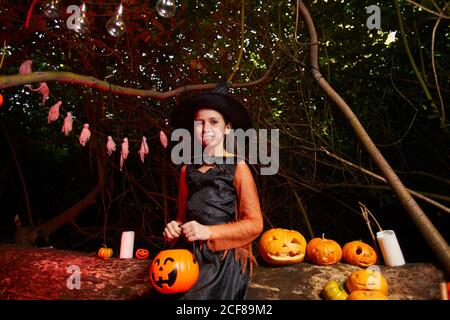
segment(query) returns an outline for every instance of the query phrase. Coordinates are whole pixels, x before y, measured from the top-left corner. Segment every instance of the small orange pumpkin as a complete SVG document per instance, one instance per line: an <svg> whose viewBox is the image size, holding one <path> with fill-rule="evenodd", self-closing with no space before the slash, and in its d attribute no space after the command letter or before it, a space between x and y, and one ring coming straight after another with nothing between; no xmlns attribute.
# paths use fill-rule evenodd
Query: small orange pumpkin
<svg viewBox="0 0 450 320"><path fill-rule="evenodd" d="M274 228L266 231L262 236L259 243L259 251L266 264L283 265L301 262L304 260L306 248L306 241L302 234L297 231L278 228Z"/></svg>
<svg viewBox="0 0 450 320"><path fill-rule="evenodd" d="M387 296L381 292L377 291L358 290L354 290L348 297L347 300L389 300Z"/></svg>
<svg viewBox="0 0 450 320"><path fill-rule="evenodd" d="M1 93L0 95L0 106L2 106L4 99Z"/></svg>
<svg viewBox="0 0 450 320"><path fill-rule="evenodd" d="M150 268L150 280L154 288L159 292L165 294L181 293L189 290L193 287L197 280L199 275L199 266L191 252L185 249L171 249L161 251L154 259Z"/></svg>
<svg viewBox="0 0 450 320"><path fill-rule="evenodd" d="M323 233L322 238L313 238L308 244L306 250L307 255L310 260L314 263L320 265L326 265L324 266L332 265L337 263L341 260L342 256L342 250L340 246L336 241L329 239L325 239Z"/></svg>
<svg viewBox="0 0 450 320"><path fill-rule="evenodd" d="M377 255L374 249L369 245L361 241L353 241L344 245L343 250L342 248L343 254L343 260L352 265L363 267L367 267L376 263L377 259Z"/></svg>
<svg viewBox="0 0 450 320"><path fill-rule="evenodd" d="M352 272L347 279L345 284L347 289L350 293L357 290L378 291L382 293L387 296L388 294L388 284L386 278L379 272L375 270L370 270L366 269Z"/></svg>
<svg viewBox="0 0 450 320"><path fill-rule="evenodd" d="M148 258L149 256L149 251L146 249L141 248L137 249L135 254L136 258L140 260L144 260Z"/></svg>
<svg viewBox="0 0 450 320"><path fill-rule="evenodd" d="M98 252L98 256L104 259L108 259L108 258L112 257L113 253L113 249L111 248L107 248L107 247L105 244L104 247L100 248Z"/></svg>

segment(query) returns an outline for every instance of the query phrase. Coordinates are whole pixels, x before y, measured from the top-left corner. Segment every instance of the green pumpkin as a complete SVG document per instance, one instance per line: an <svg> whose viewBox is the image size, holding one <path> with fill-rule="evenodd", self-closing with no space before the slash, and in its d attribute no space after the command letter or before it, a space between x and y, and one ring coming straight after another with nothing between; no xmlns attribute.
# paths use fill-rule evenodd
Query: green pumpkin
<svg viewBox="0 0 450 320"><path fill-rule="evenodd" d="M328 282L327 282L323 289L321 293L322 297L326 300L347 300L348 295L344 288L344 284L343 281L330 281Z"/></svg>

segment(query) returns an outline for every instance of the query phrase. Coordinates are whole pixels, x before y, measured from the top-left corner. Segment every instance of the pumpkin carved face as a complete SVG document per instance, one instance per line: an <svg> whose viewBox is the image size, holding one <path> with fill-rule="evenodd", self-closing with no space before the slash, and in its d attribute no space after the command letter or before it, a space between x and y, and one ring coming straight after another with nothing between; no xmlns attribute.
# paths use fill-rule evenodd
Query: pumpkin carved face
<svg viewBox="0 0 450 320"><path fill-rule="evenodd" d="M369 245L361 241L353 241L346 244L343 248L343 260L350 264L363 267L367 267L376 263L377 259L377 255L374 249Z"/></svg>
<svg viewBox="0 0 450 320"><path fill-rule="evenodd" d="M267 264L282 265L296 263L303 261L305 256L306 246L306 240L298 231L278 228L274 228L267 231L263 234L260 240L259 249L261 256Z"/></svg>
<svg viewBox="0 0 450 320"><path fill-rule="evenodd" d="M143 249L141 248L137 250L135 255L137 259L142 260L144 260L148 258L149 256L149 251L147 249Z"/></svg>
<svg viewBox="0 0 450 320"><path fill-rule="evenodd" d="M348 296L347 300L388 300L388 297L384 294L378 291L357 290L355 290Z"/></svg>
<svg viewBox="0 0 450 320"><path fill-rule="evenodd" d="M341 260L342 256L342 250L340 246L337 242L333 240L325 239L323 234L322 238L315 238L310 241L307 246L306 252L309 259L314 263L320 265L331 265L337 263Z"/></svg>
<svg viewBox="0 0 450 320"><path fill-rule="evenodd" d="M150 279L153 286L158 292L166 294L179 293L188 291L197 281L199 273L199 267L192 254L188 250L182 249L173 249L169 250L162 250L153 260L150 270Z"/></svg>
<svg viewBox="0 0 450 320"><path fill-rule="evenodd" d="M387 296L388 294L388 285L387 281L383 275L379 272L374 270L369 270L360 270L352 272L345 282L346 286L349 292L352 292L358 290L374 291L378 291Z"/></svg>

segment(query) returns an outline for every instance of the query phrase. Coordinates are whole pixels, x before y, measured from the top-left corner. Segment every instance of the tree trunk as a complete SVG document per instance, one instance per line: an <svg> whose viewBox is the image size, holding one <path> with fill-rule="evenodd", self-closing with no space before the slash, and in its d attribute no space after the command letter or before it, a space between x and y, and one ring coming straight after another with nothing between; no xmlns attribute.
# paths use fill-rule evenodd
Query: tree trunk
<svg viewBox="0 0 450 320"><path fill-rule="evenodd" d="M50 235L61 227L65 224L70 222L76 218L80 213L84 212L87 208L96 203L96 199L99 193L100 187L97 185L94 189L81 200L71 207L55 217L44 223L39 225L35 228L39 236L44 239L48 242Z"/></svg>
<svg viewBox="0 0 450 320"><path fill-rule="evenodd" d="M38 238L43 238L48 244L49 240L49 236L63 225L70 222L83 212L90 206L96 202L96 198L100 189L98 184L87 196L68 209L48 221L34 227L28 226L21 226L16 229L15 238L16 244L24 246L34 246Z"/></svg>
<svg viewBox="0 0 450 320"><path fill-rule="evenodd" d="M16 230L15 238L16 244L28 246L33 246L38 238L43 238L48 244L50 235L64 225L71 222L80 214L92 205L95 204L100 191L102 191L104 186L104 156L98 146L94 143L94 149L97 153L96 160L97 161L98 183L86 196L74 205L46 222L34 227L29 226L19 227ZM97 141L95 135L93 135L90 141Z"/></svg>
<svg viewBox="0 0 450 320"><path fill-rule="evenodd" d="M13 157L16 167L21 183L22 188L24 195L24 199L25 205L27 212L28 222L31 227L34 227L33 217L32 214L31 205L26 182L20 163L16 153L16 148L13 142L10 137L8 130L4 122L2 120L1 123L2 129L9 147L10 147L12 157Z"/></svg>

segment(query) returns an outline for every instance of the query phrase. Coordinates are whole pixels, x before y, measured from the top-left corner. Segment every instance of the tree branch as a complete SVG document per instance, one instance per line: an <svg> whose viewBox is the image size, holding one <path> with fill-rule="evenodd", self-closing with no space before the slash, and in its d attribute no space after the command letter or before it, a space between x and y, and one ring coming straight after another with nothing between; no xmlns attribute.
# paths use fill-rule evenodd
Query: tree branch
<svg viewBox="0 0 450 320"><path fill-rule="evenodd" d="M405 48L405 51L407 55L414 72L426 97L429 101L434 110L438 110L438 109L428 88L424 79L424 78L418 68L411 51L406 35L405 29L403 23L401 11L399 5L398 0L395 0L396 11L399 23L401 37Z"/></svg>
<svg viewBox="0 0 450 320"><path fill-rule="evenodd" d="M330 152L322 147L321 149L324 153L333 158L345 164L362 172L383 182L387 183L386 179L381 176L374 173L362 167L352 163ZM450 214L450 208L447 207L427 197L421 193L415 191L407 188L408 192L409 192L414 196L444 211L445 212ZM385 189L384 186L379 186L373 187L367 186L373 189ZM442 197L444 201L450 201L450 198L446 197Z"/></svg>
<svg viewBox="0 0 450 320"><path fill-rule="evenodd" d="M425 11L430 13L440 18L441 19L450 19L450 16L444 15L442 11L440 10L442 12L436 12L411 0L405 0L408 2L420 8Z"/></svg>
<svg viewBox="0 0 450 320"><path fill-rule="evenodd" d="M40 82L46 82L53 81L86 86L105 91L111 91L112 94L116 94L132 96L148 97L160 100L164 100L188 91L213 89L218 85L216 83L185 85L169 91L163 92L152 90L139 89L121 86L109 83L91 76L81 75L70 72L53 72L33 72L28 74L4 75L0 75L0 89ZM244 87L255 86L267 80L274 67L275 63L274 61L264 75L260 78L254 81L247 83L233 83L229 87Z"/></svg>

